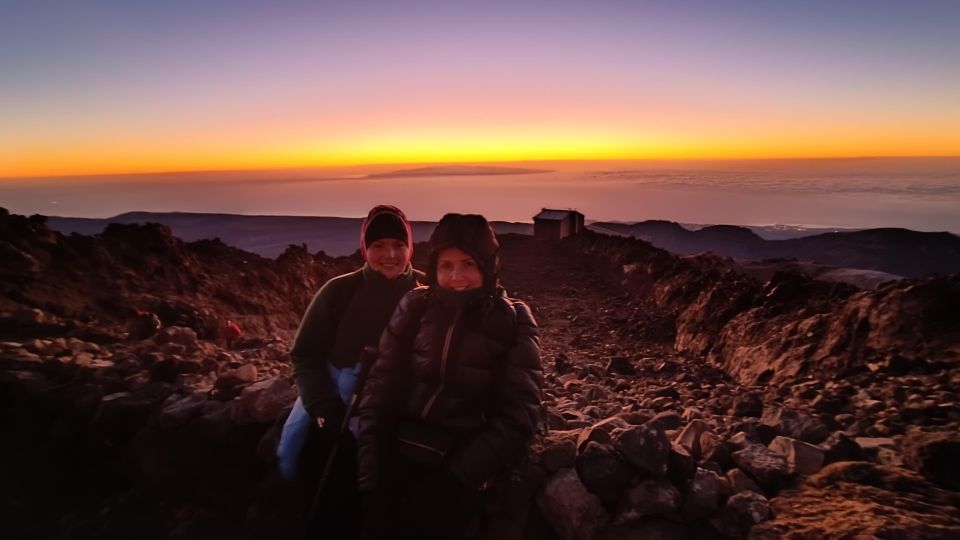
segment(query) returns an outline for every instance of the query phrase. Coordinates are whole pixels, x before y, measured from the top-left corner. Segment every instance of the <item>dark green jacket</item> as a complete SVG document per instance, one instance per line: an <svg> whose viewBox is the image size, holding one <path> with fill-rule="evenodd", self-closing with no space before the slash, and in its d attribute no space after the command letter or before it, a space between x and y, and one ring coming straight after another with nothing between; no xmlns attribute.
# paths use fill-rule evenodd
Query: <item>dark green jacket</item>
<svg viewBox="0 0 960 540"><path fill-rule="evenodd" d="M397 304L404 294L417 286L418 279L423 279L423 273L411 268L395 280L388 280L366 264L362 269L330 279L314 297L301 322L290 355L293 364L294 376L303 404L309 413L316 417L335 415L344 408L328 370L328 363L339 368L354 366L365 346L377 346L381 334Z"/></svg>

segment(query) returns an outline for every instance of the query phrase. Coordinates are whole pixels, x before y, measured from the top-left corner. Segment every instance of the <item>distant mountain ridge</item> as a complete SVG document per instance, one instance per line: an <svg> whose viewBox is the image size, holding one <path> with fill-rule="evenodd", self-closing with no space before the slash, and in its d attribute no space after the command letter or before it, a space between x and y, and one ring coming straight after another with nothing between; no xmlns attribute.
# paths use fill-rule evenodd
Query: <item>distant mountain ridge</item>
<svg viewBox="0 0 960 540"><path fill-rule="evenodd" d="M535 169L511 167L476 166L451 165L449 166L433 166L399 170L382 173L369 174L364 178L393 178L416 177L453 176L469 176L531 174L553 172L545 169Z"/></svg>
<svg viewBox="0 0 960 540"><path fill-rule="evenodd" d="M591 227L645 240L657 246L677 254L688 255L710 251L722 255L745 260L792 258L840 267L878 270L899 276L912 277L936 273L951 273L960 271L960 237L947 232L921 232L898 228L882 228L845 232L831 232L780 240L767 240L748 228L728 225L715 225L691 231L676 223L667 221L644 221L630 224L607 222L592 222Z"/></svg>
<svg viewBox="0 0 960 540"><path fill-rule="evenodd" d="M805 226L777 224L773 225L757 225L731 226L748 229L765 240L783 240L833 232L839 232L843 233L860 231L865 229L857 228L813 226ZM675 231L682 232L697 231L707 228L728 225L682 223L665 220L646 220L642 222L616 221L592 221L588 219L587 221L597 232L604 232L604 226L614 224L621 226L639 225L643 224L649 227L661 226L665 231ZM625 234L619 231L606 229L607 234Z"/></svg>
<svg viewBox="0 0 960 540"><path fill-rule="evenodd" d="M946 232L936 233L890 228L828 232L799 237L803 229L756 228L728 225L711 225L693 230L671 221L651 220L635 223L593 222L588 226L597 232L638 238L676 254L685 255L709 252L742 260L793 259L836 267L881 271L895 277L914 277L936 273L960 272L960 237ZM187 241L219 238L226 244L267 257L277 257L290 245L305 244L310 252L322 251L331 256L350 255L358 249L361 218L239 215L235 214L127 212L114 217L101 219L58 217L48 217L48 226L65 234L76 233L87 235L100 234L109 223L138 224L153 222L168 226L175 235ZM532 223L492 222L496 233L534 234ZM435 226L435 222L415 221L412 225L416 241L426 241ZM756 229L784 235L784 239L764 239Z"/></svg>
<svg viewBox="0 0 960 540"><path fill-rule="evenodd" d="M311 252L323 251L330 256L343 256L353 254L359 247L359 234L362 218L294 216L272 216L202 213L179 213L128 212L109 218L97 219L89 218L49 217L47 222L49 227L64 234L76 233L86 235L100 234L111 223L131 224L158 223L169 227L174 235L186 241L219 238L226 244L267 257L276 258L290 245L306 244ZM493 227L498 234L510 233L533 234L533 225L528 223L492 222ZM435 226L435 222L413 221L412 225L415 241L426 241Z"/></svg>

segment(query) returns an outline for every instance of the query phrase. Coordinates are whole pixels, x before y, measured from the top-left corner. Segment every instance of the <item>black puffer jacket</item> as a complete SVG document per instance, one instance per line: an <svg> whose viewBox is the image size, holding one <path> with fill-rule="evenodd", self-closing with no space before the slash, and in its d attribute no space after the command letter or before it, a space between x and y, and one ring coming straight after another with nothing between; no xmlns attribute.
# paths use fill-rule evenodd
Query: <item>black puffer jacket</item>
<svg viewBox="0 0 960 540"><path fill-rule="evenodd" d="M382 487L390 454L396 447L398 429L410 423L418 423L451 435L455 443L443 463L451 472L468 486L477 487L497 472L508 467L521 456L538 420L542 379L537 325L524 302L507 297L502 289L461 307L447 303L432 287L420 287L406 294L399 304L381 338L380 355L367 380L359 410L360 420L359 444L360 448L359 479L361 491L373 491Z"/></svg>

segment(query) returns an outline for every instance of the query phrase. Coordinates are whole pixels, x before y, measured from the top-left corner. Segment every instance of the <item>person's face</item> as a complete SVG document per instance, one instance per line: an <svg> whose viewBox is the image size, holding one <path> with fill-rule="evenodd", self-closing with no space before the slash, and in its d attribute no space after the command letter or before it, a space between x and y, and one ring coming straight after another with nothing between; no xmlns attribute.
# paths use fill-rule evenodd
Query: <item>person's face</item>
<svg viewBox="0 0 960 540"><path fill-rule="evenodd" d="M384 238L375 241L367 246L366 253L366 259L368 264L375 270L379 272L388 279L395 279L405 270L409 260L409 248L406 243L398 239Z"/></svg>
<svg viewBox="0 0 960 540"><path fill-rule="evenodd" d="M470 255L455 247L451 247L440 252L437 262L437 282L440 287L457 291L466 291L480 288L483 284L483 276L476 261Z"/></svg>

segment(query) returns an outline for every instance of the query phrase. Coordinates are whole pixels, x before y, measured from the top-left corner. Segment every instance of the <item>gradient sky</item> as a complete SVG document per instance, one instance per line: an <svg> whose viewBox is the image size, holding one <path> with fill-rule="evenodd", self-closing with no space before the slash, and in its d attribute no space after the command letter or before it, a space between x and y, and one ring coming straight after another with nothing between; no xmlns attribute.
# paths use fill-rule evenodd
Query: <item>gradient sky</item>
<svg viewBox="0 0 960 540"><path fill-rule="evenodd" d="M960 2L859 0L655 1L323 1L0 1L0 177L383 163L464 162L552 159L960 155Z"/></svg>

